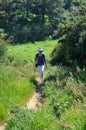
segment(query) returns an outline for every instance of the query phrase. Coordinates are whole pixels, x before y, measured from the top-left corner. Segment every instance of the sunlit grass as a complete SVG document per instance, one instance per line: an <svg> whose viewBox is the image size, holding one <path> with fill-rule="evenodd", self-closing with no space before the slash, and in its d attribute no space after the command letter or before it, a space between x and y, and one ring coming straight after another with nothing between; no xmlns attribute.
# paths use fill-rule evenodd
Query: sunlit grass
<svg viewBox="0 0 86 130"><path fill-rule="evenodd" d="M10 45L8 48L8 56L11 57L12 57L16 60L24 61L25 60L29 62L30 61L34 62L32 61L34 61L34 57L37 52L38 52L38 48L41 47L44 49L44 52L46 56L46 59L49 59L50 57L50 55L54 47L57 43L57 40L51 40L49 41L48 39L47 41L39 42L35 42L34 44L32 43L28 43L21 45L17 44L19 45L13 45L15 46Z"/></svg>
<svg viewBox="0 0 86 130"><path fill-rule="evenodd" d="M68 110L63 114L61 119L69 125L72 129L77 130L85 130L86 126L86 114L84 110L82 109L84 108L80 108L74 107L75 108L70 108L72 109ZM77 103L77 105L78 105L78 104ZM68 130L68 129L67 128L67 130Z"/></svg>
<svg viewBox="0 0 86 130"><path fill-rule="evenodd" d="M30 110L24 109L19 109L19 108L15 110L14 111L12 118L10 119L6 128L6 130L15 129L16 127L16 130L21 130L19 129L26 130L57 130L58 125L57 124L55 121L55 117L54 116L50 110L46 108L41 109L37 111Z"/></svg>
<svg viewBox="0 0 86 130"><path fill-rule="evenodd" d="M63 124L58 124L58 122L55 128L55 124L51 124L54 126L52 126L53 130L64 130L62 129L69 130L85 130L86 126L86 112L85 108L86 106L85 101L86 103L85 88L86 84L85 83L86 76L83 72L81 73L77 73L76 71L76 76L72 74L75 74L70 68L62 66L52 66L48 64L48 67L46 71L46 77L42 91L43 102L43 106L40 112L40 108L37 112L33 111L30 113L30 116L27 114L29 111L25 109L26 112L23 113L26 113L22 115L22 111L20 109L18 112L18 119L16 113L11 119L9 124L8 122L8 127L10 130L13 126L14 123L14 127L18 126L18 129L24 127L22 128L27 128L31 126L31 130L33 129L32 125L34 125L34 127L38 129L39 128L41 129L43 126L43 130L46 129L45 127L50 125L50 121L48 124L47 120L48 116L49 116L55 115L53 116L56 122L56 120L58 120L63 122ZM0 122L4 121L5 120L9 117L10 113L11 110L17 106L20 107L25 105L28 98L33 94L35 86L35 76L36 76L34 72L36 72L34 68L34 57L38 50L38 46L43 48L46 55L47 60L51 59L50 58L50 54L57 43L56 39L51 41L47 40L48 41L32 43L28 43L20 45L13 45L15 46L9 45L8 48L8 65L6 64L0 68ZM49 115L48 114L46 111L43 111L43 107L44 108L49 111ZM28 118L30 123L31 125L28 126ZM29 119L33 119L32 121ZM50 127L49 130L51 130ZM21 117L24 116L23 118Z"/></svg>
<svg viewBox="0 0 86 130"><path fill-rule="evenodd" d="M12 107L19 106L24 106L26 103L28 98L32 95L34 91L34 87L36 87L31 82L30 78L33 77L33 81L35 76L34 70L35 72L34 65L34 57L38 50L38 47L42 47L44 49L44 53L46 54L47 59L49 59L51 51L53 50L54 46L57 42L56 40L50 40L52 41L46 40L48 41L38 42L32 43L28 43L20 45L8 45L8 54L7 52L8 59L7 63L10 63L8 64L0 64L0 99L0 122L2 122L8 118L10 114L10 111L14 108ZM33 74L34 72L34 76Z"/></svg>
<svg viewBox="0 0 86 130"><path fill-rule="evenodd" d="M25 75L25 78L23 74L23 77L20 75L19 70L15 69L17 68L11 67L2 66L0 70L0 122L2 122L8 118L10 112L14 107L18 106L22 106L26 105L27 99L29 99L32 95L34 91L33 86L29 81L29 80Z"/></svg>

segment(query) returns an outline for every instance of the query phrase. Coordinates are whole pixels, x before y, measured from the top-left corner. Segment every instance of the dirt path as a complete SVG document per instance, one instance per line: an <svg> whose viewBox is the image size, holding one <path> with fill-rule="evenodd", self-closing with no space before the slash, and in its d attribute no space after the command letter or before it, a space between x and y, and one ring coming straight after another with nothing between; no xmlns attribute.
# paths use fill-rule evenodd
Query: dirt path
<svg viewBox="0 0 86 130"><path fill-rule="evenodd" d="M42 84L41 86L41 82L39 78L36 79L36 80L38 88L37 90L32 97L26 104L29 110L30 109L36 110L41 107L42 107L41 98L41 93L40 95ZM4 124L0 126L0 130L4 130L6 125L7 124Z"/></svg>
<svg viewBox="0 0 86 130"><path fill-rule="evenodd" d="M4 130L6 125L7 124L4 124L0 126L0 130Z"/></svg>
<svg viewBox="0 0 86 130"><path fill-rule="evenodd" d="M38 87L37 92L35 92L31 99L27 102L27 105L28 109L32 109L35 110L39 108L40 107L42 107L41 98L41 93L40 95L41 89L42 85L41 87L41 82L39 78L36 79L37 85Z"/></svg>
<svg viewBox="0 0 86 130"><path fill-rule="evenodd" d="M40 99L41 99L40 94L36 92L35 93L32 98L31 98L29 102L27 102L27 105L28 109L32 109L35 110L42 106Z"/></svg>

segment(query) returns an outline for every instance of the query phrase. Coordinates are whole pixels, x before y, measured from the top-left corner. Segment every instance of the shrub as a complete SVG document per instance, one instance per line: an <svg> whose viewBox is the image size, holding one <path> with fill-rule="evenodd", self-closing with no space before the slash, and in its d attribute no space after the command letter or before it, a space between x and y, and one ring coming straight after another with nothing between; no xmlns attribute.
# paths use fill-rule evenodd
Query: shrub
<svg viewBox="0 0 86 130"><path fill-rule="evenodd" d="M59 43L61 43L61 46L55 46L57 47L53 50L51 63L54 64L63 63L61 64L70 65L76 66L77 65L81 67L79 68L84 68L82 67L86 66L86 60L85 62L86 56L86 28L85 30L86 26L86 22L85 24L86 18L85 13L86 9L84 4L83 6L79 7L79 9L77 9L75 17L71 17L72 21L70 20L69 19L69 23L65 25L65 27L63 29L63 36L60 40L59 38Z"/></svg>
<svg viewBox="0 0 86 130"><path fill-rule="evenodd" d="M4 57L2 58L4 58L5 55L7 50L6 42L5 41L1 41L0 44L0 58Z"/></svg>
<svg viewBox="0 0 86 130"><path fill-rule="evenodd" d="M52 55L50 62L52 65L56 65L60 63L61 65L61 63L65 63L65 48L60 44L56 46L55 47L53 51L52 50L51 57Z"/></svg>
<svg viewBox="0 0 86 130"><path fill-rule="evenodd" d="M24 109L16 108L18 109L15 109L13 110L11 119L8 121L8 124L5 130L11 130L9 129L16 130L14 129L18 130L22 130L20 129L25 130L57 130L57 124L55 122L55 117L52 115L50 110L48 109L43 109L36 111L35 111Z"/></svg>
<svg viewBox="0 0 86 130"><path fill-rule="evenodd" d="M79 130L79 128L78 126L74 126L77 124L80 119L79 125L82 124L80 127L80 130L84 130L81 128L85 128L85 122L81 121L80 115L82 115L81 113L83 112L84 113L86 111L83 108L83 102L84 104L86 99L85 96L85 78L86 76L84 74L86 73L82 72L81 74L81 71L79 76L79 72L77 73L71 72L74 70L68 69L66 68L68 67L54 67L56 66L52 67L48 73L47 78L45 81L45 82L42 93L44 104L45 106L49 106L49 108L51 108L53 112L59 120L60 119L64 121L64 124L59 127L60 130L66 129L68 130L72 130L73 128ZM76 112L72 110L73 114L75 114L74 117L75 119L78 116L78 119L76 121L77 123L73 122L73 119L71 122L72 116L71 111L70 114L71 114L70 116L66 118L66 112L68 113L71 109L72 107L77 109L76 111ZM80 111L81 110L79 117L78 115L79 113L77 115L78 110ZM83 113L83 116L82 118L85 119L85 117ZM81 109L79 109L78 109L80 105L81 107L82 105ZM69 118L70 122L66 123L68 120ZM64 119L63 116L63 114L64 115ZM65 113L65 116L64 114Z"/></svg>
<svg viewBox="0 0 86 130"><path fill-rule="evenodd" d="M7 45L5 44L7 44L4 39L5 39L6 35L6 34L3 29L0 29L0 60L2 57L3 59L5 55L7 50Z"/></svg>

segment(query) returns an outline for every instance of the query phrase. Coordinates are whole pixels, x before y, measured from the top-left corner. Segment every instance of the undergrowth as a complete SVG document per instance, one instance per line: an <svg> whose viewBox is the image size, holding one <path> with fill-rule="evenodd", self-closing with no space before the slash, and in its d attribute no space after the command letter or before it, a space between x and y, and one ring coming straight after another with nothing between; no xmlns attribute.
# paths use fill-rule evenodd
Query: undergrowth
<svg viewBox="0 0 86 130"><path fill-rule="evenodd" d="M19 130L57 130L58 125L57 124L55 120L55 116L53 114L49 109L45 108L35 111L31 110L17 108L17 110L16 108L12 115L12 117L9 121L7 126L5 130L11 130L9 129L16 130L14 129Z"/></svg>
<svg viewBox="0 0 86 130"><path fill-rule="evenodd" d="M3 122L9 118L10 112L15 106L23 106L25 105L27 100L31 97L34 92L34 85L29 81L30 79L29 80L30 76L28 79L29 74L28 76L24 74L25 73L21 71L12 66L8 66L4 64L2 65L4 66L0 66L0 122Z"/></svg>
<svg viewBox="0 0 86 130"><path fill-rule="evenodd" d="M53 67L48 64L48 68L45 71L46 76L42 88L42 94L41 92L42 98L43 106L42 108L37 110L37 111L32 110L28 110L25 106L27 99L34 93L34 89L36 89L37 85L35 80L36 72L33 61L34 59L34 54L36 53L38 46L39 48L40 42L39 44L35 44L34 47L30 44L30 45L26 44L21 46L17 45L13 47L11 46L9 47L8 56L8 60L5 64L1 64L0 67L0 122L3 122L7 120L5 119L9 119L7 123L6 130L85 130L86 128L86 72L85 70L81 71L78 66L77 69L73 68L70 68L62 66L55 66ZM52 42L51 40L51 44L46 41L46 43L41 44L44 49L46 50L46 54L48 54L48 58L50 53L49 53L53 46ZM49 49L46 48L48 47ZM30 50L29 52L27 51Z"/></svg>
<svg viewBox="0 0 86 130"><path fill-rule="evenodd" d="M71 130L85 130L86 126L86 103L86 78L84 74L85 72L75 72L71 69L64 67L59 66L57 67L52 67L49 71L47 75L47 77L45 81L45 85L44 85L42 93L43 101L45 106L50 106L48 107L52 108L53 113L56 115L57 119L58 120L63 121L63 124L60 125L58 129L59 130L64 130L62 129ZM73 74L76 73L76 76ZM81 73L82 73L82 77L81 74Z"/></svg>
<svg viewBox="0 0 86 130"><path fill-rule="evenodd" d="M19 130L23 129L26 130L85 130L86 126L86 103L85 105L86 99L85 90L86 84L85 79L83 82L81 77L80 79L80 73L82 72L78 73L76 71L76 78L73 74L73 70L68 69L70 68L60 67L62 66L54 67L50 67L49 65L49 70L47 71L46 78L44 82L44 84L42 88L42 96L43 106L42 108L37 110L38 111L30 110L25 109L27 108L22 109L18 108L14 109L13 114L12 112L11 118L8 122L6 129L7 130L11 130L9 129L16 130L14 129ZM35 84L33 77L32 77L31 81Z"/></svg>

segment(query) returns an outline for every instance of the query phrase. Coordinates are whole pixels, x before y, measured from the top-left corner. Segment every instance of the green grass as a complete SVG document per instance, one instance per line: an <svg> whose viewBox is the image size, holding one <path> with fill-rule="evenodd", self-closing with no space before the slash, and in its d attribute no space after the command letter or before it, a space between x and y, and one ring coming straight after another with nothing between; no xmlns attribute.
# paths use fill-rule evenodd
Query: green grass
<svg viewBox="0 0 86 130"><path fill-rule="evenodd" d="M45 87L44 85L42 93L44 104L46 107L48 106L53 109L52 110L56 116L59 121L64 122L60 124L58 129L56 130L85 130L86 128L86 104L85 106L86 100L86 94L85 96L86 88L86 82L82 82L82 79L78 78L79 74L79 73L76 72L76 77L72 74L71 70L68 69L64 67L59 66L57 67L52 67L47 74L47 77L45 83ZM84 77L84 76L85 75L81 76ZM76 79L77 76L77 81Z"/></svg>
<svg viewBox="0 0 86 130"><path fill-rule="evenodd" d="M33 62L34 60L35 55L38 51L38 48L41 47L44 49L44 52L46 56L46 59L49 60L50 59L50 55L54 47L57 43L57 40L51 40L49 41L48 39L47 41L39 42L35 42L34 44L32 43L28 43L21 45L13 45L15 46L10 45L8 48L8 56L12 58L14 58L14 60L18 60L18 62L21 61L19 62L25 61L30 62L28 61Z"/></svg>
<svg viewBox="0 0 86 130"><path fill-rule="evenodd" d="M19 73L19 69L18 71L16 68L9 66L5 66L7 65L3 66L0 69L0 122L4 122L9 116L10 115L10 111L15 107L18 106L22 106L26 105L27 99L29 99L32 95L34 91L33 86L29 81L29 79L23 74L23 78L21 74L23 73Z"/></svg>
<svg viewBox="0 0 86 130"><path fill-rule="evenodd" d="M86 114L84 110L82 110L84 109L80 107L82 106L78 106L78 109L77 107L71 108L68 112L68 110L62 115L61 119L65 121L63 122L65 122L70 126L71 130L73 129L76 130L85 130L86 128ZM69 130L68 128L67 130ZM78 105L78 104L77 103L77 105Z"/></svg>
<svg viewBox="0 0 86 130"><path fill-rule="evenodd" d="M12 118L10 119L8 124L6 128L6 130L12 130L10 129L15 130L15 129L18 130L57 130L58 125L57 124L55 121L55 117L54 116L49 109L45 108L41 109L36 111L24 109L20 109L14 110L14 113L12 114Z"/></svg>
<svg viewBox="0 0 86 130"><path fill-rule="evenodd" d="M34 82L35 77L35 73L33 76L34 70L34 66L33 61L34 63L34 57L38 50L38 47L42 47L44 49L44 53L45 53L48 60L51 52L57 42L56 40L50 40L52 41L46 40L48 41L41 42L37 42L33 44L34 43L28 43L20 45L8 45L8 50L7 55L9 60L6 63L8 64L0 64L0 123L4 122L5 121L9 118L10 114L10 111L16 106L24 106L29 98L31 97L34 91L35 86L34 85L32 81L33 80Z"/></svg>
<svg viewBox="0 0 86 130"><path fill-rule="evenodd" d="M8 122L8 124L6 128L6 130L14 129L19 130L23 129L26 130L48 130L85 130L86 126L86 116L85 103L86 99L84 93L85 89L84 84L85 86L85 83L80 81L83 81L79 79L78 78L76 82L76 78L70 73L68 68L62 67L61 66L55 67L50 67L49 65L49 70L48 70L46 78L42 91L42 95L43 99L42 98L43 104L43 108L36 111L30 111L25 108L23 109L18 108L13 111L11 118ZM33 81L33 79L30 80Z"/></svg>
<svg viewBox="0 0 86 130"><path fill-rule="evenodd" d="M29 43L28 45L28 43L21 45L13 45L15 46L9 45L8 48L8 52L7 56L10 61L6 62L9 64L1 64L0 67L0 118L0 122L5 121L3 120L9 119L10 111L12 111L13 112L6 129L8 130L12 129L21 130L21 129L28 130L49 130L85 130L86 126L86 98L85 94L86 88L86 77L84 72L77 72L76 70L76 74L72 69L66 67L60 66L56 66L52 67L48 63L48 68L46 71L46 77L42 91L43 103L43 108L36 111L30 111L28 110L24 107L28 98L32 95L36 86L35 85L35 79L36 73L34 73L34 63L33 65L35 53L36 54L39 46L43 48L46 55L47 60L50 60L50 54L53 49L57 43L56 39L51 41L47 40L48 41L40 42L36 42L35 44ZM64 123L62 123L58 124L57 120L58 120ZM24 109L20 108L23 107Z"/></svg>

